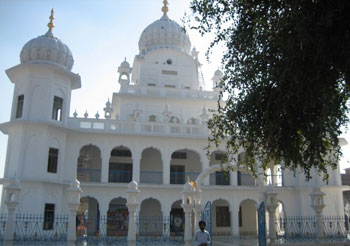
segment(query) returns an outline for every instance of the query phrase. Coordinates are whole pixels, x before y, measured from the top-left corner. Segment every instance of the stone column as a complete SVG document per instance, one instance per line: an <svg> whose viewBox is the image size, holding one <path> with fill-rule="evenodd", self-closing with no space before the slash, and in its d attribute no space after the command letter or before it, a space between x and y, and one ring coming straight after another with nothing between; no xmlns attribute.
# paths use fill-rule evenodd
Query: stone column
<svg viewBox="0 0 350 246"><path fill-rule="evenodd" d="M201 155L202 167L202 172L208 168L209 168L209 161L206 155L204 154ZM210 183L210 174L204 179L203 184L204 185L209 185Z"/></svg>
<svg viewBox="0 0 350 246"><path fill-rule="evenodd" d="M314 210L316 214L316 222L317 240L321 240L324 236L323 220L322 216L322 212L325 206L324 201L324 197L325 193L321 191L319 187L314 187L312 192L310 193L311 201L311 206Z"/></svg>
<svg viewBox="0 0 350 246"><path fill-rule="evenodd" d="M235 171L230 171L230 185L233 186L237 186L237 172Z"/></svg>
<svg viewBox="0 0 350 246"><path fill-rule="evenodd" d="M170 170L171 154L167 151L162 151L161 156L162 154L162 159L163 177L163 184L167 185L170 184Z"/></svg>
<svg viewBox="0 0 350 246"><path fill-rule="evenodd" d="M19 196L21 189L19 180L16 178L12 179L11 178L9 185L5 186L6 194L6 198L5 203L7 207L8 211L7 219L4 236L4 241L13 241L14 237L15 227L15 212L16 208L19 203Z"/></svg>
<svg viewBox="0 0 350 246"><path fill-rule="evenodd" d="M108 183L109 170L109 166L110 152L112 150L110 150L105 147L102 150L101 156L102 160L101 175L101 182L104 183Z"/></svg>
<svg viewBox="0 0 350 246"><path fill-rule="evenodd" d="M136 224L136 211L139 205L137 197L139 192L138 185L133 179L128 185L127 198L127 202L126 207L127 205L129 213L129 217L128 238L127 236L128 244L129 246L133 246L136 245L136 235L137 231Z"/></svg>
<svg viewBox="0 0 350 246"><path fill-rule="evenodd" d="M68 202L68 206L70 210L68 221L68 225L67 240L69 242L75 242L76 240L76 214L80 204L80 192L81 194L80 184L78 180L73 181L70 186L67 190Z"/></svg>
<svg viewBox="0 0 350 246"><path fill-rule="evenodd" d="M276 220L275 216L276 208L278 207L277 200L277 194L279 193L273 190L273 186L269 186L269 190L265 193L266 199L266 206L265 206L269 214L269 234L270 242L274 242L276 239L276 225L275 220Z"/></svg>
<svg viewBox="0 0 350 246"><path fill-rule="evenodd" d="M132 155L133 164L132 170L132 174L133 178L132 178L137 184L140 183L140 169L141 153L140 154L139 150L133 150Z"/></svg>
<svg viewBox="0 0 350 246"><path fill-rule="evenodd" d="M192 217L193 205L191 204L182 204L183 209L185 214L185 229L184 236L185 246L193 244L192 243Z"/></svg>
<svg viewBox="0 0 350 246"><path fill-rule="evenodd" d="M192 212L194 208L195 194L194 188L188 179L187 183L185 183L183 192L182 193L182 203L181 205L184 211L185 215L185 229L184 236L185 246L189 246L192 245Z"/></svg>
<svg viewBox="0 0 350 246"><path fill-rule="evenodd" d="M194 232L195 231L199 230L199 227L198 222L201 220L202 206L201 204L195 204L194 207L194 213L195 217L194 220L194 226L195 227L194 230L195 228Z"/></svg>
<svg viewBox="0 0 350 246"><path fill-rule="evenodd" d="M239 205L236 200L232 200L234 201L231 201L231 233L233 237L239 237Z"/></svg>
<svg viewBox="0 0 350 246"><path fill-rule="evenodd" d="M170 214L171 208L166 206L163 206L162 204L162 209L163 225L163 236L168 237L170 236Z"/></svg>

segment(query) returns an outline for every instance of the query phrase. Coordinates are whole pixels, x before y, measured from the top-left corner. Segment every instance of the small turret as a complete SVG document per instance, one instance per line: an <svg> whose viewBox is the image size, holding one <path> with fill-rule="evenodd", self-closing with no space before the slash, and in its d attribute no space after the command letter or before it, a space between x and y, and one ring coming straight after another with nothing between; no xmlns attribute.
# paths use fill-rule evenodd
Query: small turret
<svg viewBox="0 0 350 246"><path fill-rule="evenodd" d="M121 86L130 84L130 75L132 68L131 68L129 63L126 61L126 57L125 59L118 68L119 78L119 80L118 81Z"/></svg>
<svg viewBox="0 0 350 246"><path fill-rule="evenodd" d="M220 82L223 76L223 75L222 71L218 69L219 70L216 70L212 79L213 83L213 89L214 91L218 91L220 90L219 85Z"/></svg>

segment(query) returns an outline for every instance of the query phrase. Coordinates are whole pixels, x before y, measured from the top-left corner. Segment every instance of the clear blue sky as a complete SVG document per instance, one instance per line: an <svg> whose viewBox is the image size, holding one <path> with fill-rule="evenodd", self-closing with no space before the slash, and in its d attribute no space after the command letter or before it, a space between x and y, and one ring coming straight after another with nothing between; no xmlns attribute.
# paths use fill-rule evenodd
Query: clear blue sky
<svg viewBox="0 0 350 246"><path fill-rule="evenodd" d="M75 61L72 71L81 75L83 88L73 91L70 115L76 110L81 117L87 109L90 117L94 116L97 110L102 116L103 108L108 98L119 89L117 80L118 78L117 69L125 56L132 65L133 58L138 52L138 41L142 31L151 23L161 17L162 0L0 0L0 103L1 107L0 122L9 121L13 92L13 86L5 74L5 70L20 63L19 55L23 45L31 39L44 34L47 30L51 8L55 9L55 18L54 22L56 26L53 30L54 35L60 39L70 47ZM203 72L208 88L214 71L219 67L221 50L217 49L209 64L204 58L204 54L210 42L209 38L202 38L194 31L190 31L189 34L193 45L201 52L199 57L203 65ZM190 13L189 7L189 0L169 0L169 17L179 23L185 12ZM2 178L6 154L7 137L0 132L0 176ZM350 167L345 156L341 168ZM349 152L349 147L344 149L345 154Z"/></svg>

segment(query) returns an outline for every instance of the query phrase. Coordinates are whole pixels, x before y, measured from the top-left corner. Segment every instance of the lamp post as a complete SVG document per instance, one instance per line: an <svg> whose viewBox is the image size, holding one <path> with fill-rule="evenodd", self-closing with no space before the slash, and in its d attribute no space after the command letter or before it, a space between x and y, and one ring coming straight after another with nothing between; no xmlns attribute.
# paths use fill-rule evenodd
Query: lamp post
<svg viewBox="0 0 350 246"><path fill-rule="evenodd" d="M185 245L191 245L192 239L192 212L194 208L194 187L188 180L184 186L184 189L182 193L182 207L184 211L185 215L185 228L184 237Z"/></svg>
<svg viewBox="0 0 350 246"><path fill-rule="evenodd" d="M324 201L324 197L325 193L321 191L319 187L314 187L312 192L310 193L311 201L311 206L314 210L316 214L316 220L317 228L316 226L317 232L317 239L319 240L323 238L324 236L324 232L322 214L323 209L325 206Z"/></svg>
<svg viewBox="0 0 350 246"><path fill-rule="evenodd" d="M19 197L21 189L20 183L18 179L16 177L14 178L9 180L9 184L5 187L6 193L6 198L5 203L7 207L8 211L7 223L6 224L4 238L5 241L13 241L14 237L15 227L15 212L16 208L19 203Z"/></svg>
<svg viewBox="0 0 350 246"><path fill-rule="evenodd" d="M128 239L128 245L131 246L136 245L136 210L139 204L138 201L138 195L140 191L138 188L138 183L134 180L132 180L128 185L127 198L127 202L126 206L128 207L129 215L129 219L128 236L127 241Z"/></svg>
<svg viewBox="0 0 350 246"><path fill-rule="evenodd" d="M78 209L80 205L80 196L81 192L80 183L77 179L75 179L66 190L67 191L69 212L68 230L67 241L70 242L75 242L76 240L76 214Z"/></svg>

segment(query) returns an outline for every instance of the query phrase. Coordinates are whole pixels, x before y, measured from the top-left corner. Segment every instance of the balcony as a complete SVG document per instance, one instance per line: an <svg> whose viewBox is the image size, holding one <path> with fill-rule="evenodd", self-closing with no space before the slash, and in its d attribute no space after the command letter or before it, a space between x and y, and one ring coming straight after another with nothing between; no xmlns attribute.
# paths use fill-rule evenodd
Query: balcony
<svg viewBox="0 0 350 246"><path fill-rule="evenodd" d="M239 171L237 171L237 185L240 186L257 186L257 184L255 178L250 174L242 173Z"/></svg>
<svg viewBox="0 0 350 246"><path fill-rule="evenodd" d="M115 183L128 183L132 181L132 170L109 170L108 182Z"/></svg>
<svg viewBox="0 0 350 246"><path fill-rule="evenodd" d="M163 182L163 173L161 172L145 171L141 171L140 174L140 183L157 184L162 184Z"/></svg>
<svg viewBox="0 0 350 246"><path fill-rule="evenodd" d="M78 168L77 171L77 179L81 182L101 182L101 169L82 168L81 168Z"/></svg>
<svg viewBox="0 0 350 246"><path fill-rule="evenodd" d="M188 178L192 181L196 179L200 173L196 172L170 172L170 184L185 184Z"/></svg>
<svg viewBox="0 0 350 246"><path fill-rule="evenodd" d="M210 185L230 185L230 174L229 172L217 171L217 172L210 174Z"/></svg>

